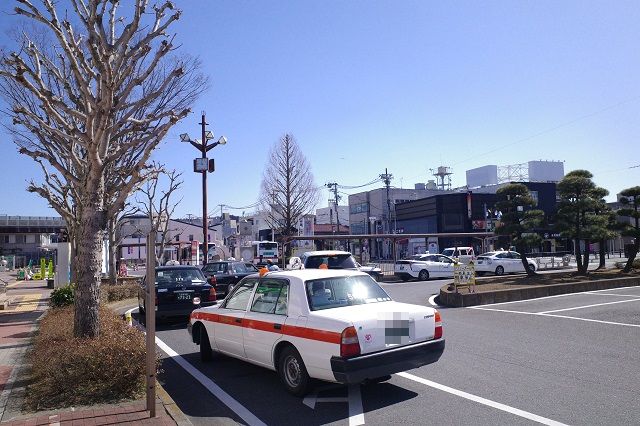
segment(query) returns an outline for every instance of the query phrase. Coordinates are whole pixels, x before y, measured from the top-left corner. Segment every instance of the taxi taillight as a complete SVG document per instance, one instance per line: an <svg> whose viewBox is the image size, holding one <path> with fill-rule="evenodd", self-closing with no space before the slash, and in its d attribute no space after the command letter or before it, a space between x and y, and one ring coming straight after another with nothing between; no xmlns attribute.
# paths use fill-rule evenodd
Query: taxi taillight
<svg viewBox="0 0 640 426"><path fill-rule="evenodd" d="M351 326L343 330L341 334L340 353L341 357L351 357L355 356L360 355L360 347L357 334L355 327Z"/></svg>
<svg viewBox="0 0 640 426"><path fill-rule="evenodd" d="M438 339L442 338L443 334L443 331L441 317L440 313L436 310L435 311L435 326L434 339Z"/></svg>
<svg viewBox="0 0 640 426"><path fill-rule="evenodd" d="M211 287L209 290L209 301L216 301L217 299L217 295L215 287Z"/></svg>

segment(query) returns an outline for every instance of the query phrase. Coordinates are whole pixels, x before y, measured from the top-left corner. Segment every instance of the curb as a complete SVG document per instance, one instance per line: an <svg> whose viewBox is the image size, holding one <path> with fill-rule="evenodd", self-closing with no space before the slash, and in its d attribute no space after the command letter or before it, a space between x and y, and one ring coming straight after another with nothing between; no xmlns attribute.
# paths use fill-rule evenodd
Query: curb
<svg viewBox="0 0 640 426"><path fill-rule="evenodd" d="M159 397L167 414L175 421L178 426L189 426L193 425L192 423L158 381L156 379L156 396ZM119 315L129 310L138 308L137 301L132 303L125 299L124 301L112 302L107 306Z"/></svg>
<svg viewBox="0 0 640 426"><path fill-rule="evenodd" d="M182 411L171 397L162 386L159 382L156 382L156 387L157 395L161 400L166 411L169 415L176 423L179 426L189 426L193 425L187 417Z"/></svg>
<svg viewBox="0 0 640 426"><path fill-rule="evenodd" d="M505 303L522 300L529 300L544 297L562 294L577 293L587 291L610 289L629 286L640 286L640 277L623 277L597 280L581 281L569 283L529 286L520 288L471 293L467 294L455 293L451 293L440 289L439 300L442 305L449 307L464 307L500 303Z"/></svg>

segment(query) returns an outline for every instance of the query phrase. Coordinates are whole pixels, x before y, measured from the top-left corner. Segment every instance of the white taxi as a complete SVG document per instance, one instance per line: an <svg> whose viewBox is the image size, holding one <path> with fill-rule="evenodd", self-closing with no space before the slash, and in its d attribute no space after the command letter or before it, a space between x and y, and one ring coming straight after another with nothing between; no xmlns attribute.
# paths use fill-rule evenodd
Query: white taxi
<svg viewBox="0 0 640 426"><path fill-rule="evenodd" d="M483 275L488 272L493 273L496 275L502 275L506 273L521 273L525 272L520 253L513 251L496 251L494 252L488 252L478 256L475 268L478 275ZM528 268L532 271L536 271L536 262L529 258L526 258Z"/></svg>
<svg viewBox="0 0 640 426"><path fill-rule="evenodd" d="M404 281L411 279L417 279L420 281L425 281L431 278L453 278L454 270L455 260L447 256L439 254L423 254L411 256L410 258L396 261L394 275Z"/></svg>
<svg viewBox="0 0 640 426"><path fill-rule="evenodd" d="M277 371L286 389L294 395L303 396L308 390L311 378L340 383L358 383L369 380L384 380L391 374L419 367L437 361L443 353L445 344L440 313L431 307L396 302L365 272L342 270L308 269L292 271L279 271L245 277L219 305L193 310L188 328L194 343L200 344L200 356L203 361L210 361L215 351Z"/></svg>

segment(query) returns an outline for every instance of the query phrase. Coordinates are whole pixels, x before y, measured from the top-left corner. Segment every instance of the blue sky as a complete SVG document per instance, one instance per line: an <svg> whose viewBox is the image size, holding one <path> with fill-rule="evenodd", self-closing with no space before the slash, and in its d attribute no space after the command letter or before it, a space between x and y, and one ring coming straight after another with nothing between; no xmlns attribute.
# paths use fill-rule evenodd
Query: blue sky
<svg viewBox="0 0 640 426"><path fill-rule="evenodd" d="M230 142L209 152L216 161L216 172L208 176L210 212L218 203L241 208L256 201L269 149L285 131L293 133L310 163L318 186L332 180L349 187L371 181L386 168L394 175L393 186L408 188L432 178L428 169L443 165L453 167L453 186L465 185L465 170L488 164L506 165L540 159L565 161L565 172L582 167L593 172L595 181L613 194L640 181L640 153L640 4L636 1L488 1L484 2L378 1L175 1L185 13L175 27L182 52L199 56L212 87L193 107L194 114L176 126L155 154L155 159L184 173L183 200L176 213L201 215L201 177L192 172L192 161L199 152L178 140L180 132L199 136L200 111L204 110L216 136L224 134ZM7 134L0 135L0 214L53 215L43 199L25 192L26 180L39 177L39 171L28 158L19 157ZM12 16L0 14L0 29L7 30L15 21ZM320 206L325 206L330 193L324 189ZM9 11L11 2L5 1L0 10ZM6 45L10 42L3 32L0 43ZM240 214L243 210L226 208L229 213Z"/></svg>

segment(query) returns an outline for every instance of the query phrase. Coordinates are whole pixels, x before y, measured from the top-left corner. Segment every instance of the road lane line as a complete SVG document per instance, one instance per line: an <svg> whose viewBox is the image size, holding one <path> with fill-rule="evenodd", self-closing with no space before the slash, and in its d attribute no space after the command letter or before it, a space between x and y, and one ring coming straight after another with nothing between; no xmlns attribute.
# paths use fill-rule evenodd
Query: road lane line
<svg viewBox="0 0 640 426"><path fill-rule="evenodd" d="M161 349L206 388L212 394L247 423L249 426L266 426L266 424L259 419L245 407L227 393L208 377L187 361L160 339L156 337L156 345Z"/></svg>
<svg viewBox="0 0 640 426"><path fill-rule="evenodd" d="M624 300L620 301L610 302L595 304L588 305L576 307L568 308L553 310L538 312L538 314L547 314L566 311L582 309L601 306L608 305L623 303L638 301L640 301L640 297L636 299Z"/></svg>
<svg viewBox="0 0 640 426"><path fill-rule="evenodd" d="M348 390L349 421L349 426L356 426L365 424L362 401L361 394L361 388L359 383L349 385Z"/></svg>
<svg viewBox="0 0 640 426"><path fill-rule="evenodd" d="M591 322L613 325L616 325L632 327L636 327L640 328L640 324L631 324L600 320L567 316L542 313L527 312L497 309L474 307L470 307L467 309L474 309L484 311L488 311L508 313L537 316L570 319Z"/></svg>
<svg viewBox="0 0 640 426"><path fill-rule="evenodd" d="M546 425L559 426L566 426L566 424L547 418L522 410L475 395L446 386L405 372L401 372L396 374L396 375L425 385L478 403L503 411L513 414L520 417Z"/></svg>
<svg viewBox="0 0 640 426"><path fill-rule="evenodd" d="M583 294L589 294L601 296L610 296L629 297L633 297L637 298L640 297L640 295L620 294L619 294L611 293L613 294L605 293L586 292Z"/></svg>
<svg viewBox="0 0 640 426"><path fill-rule="evenodd" d="M598 293L602 292L619 290L628 289L639 289L639 286L626 286L628 287L611 288L609 289L595 290L587 292L567 293L558 295L546 296L537 298L529 299L524 299L515 301L505 302L500 302L491 304L481 305L482 306L494 306L508 304L518 303L529 302L547 299L563 297L572 296L576 296L593 293ZM476 306L470 306L472 307L467 307L467 309L480 309ZM638 295L633 296L638 298Z"/></svg>

